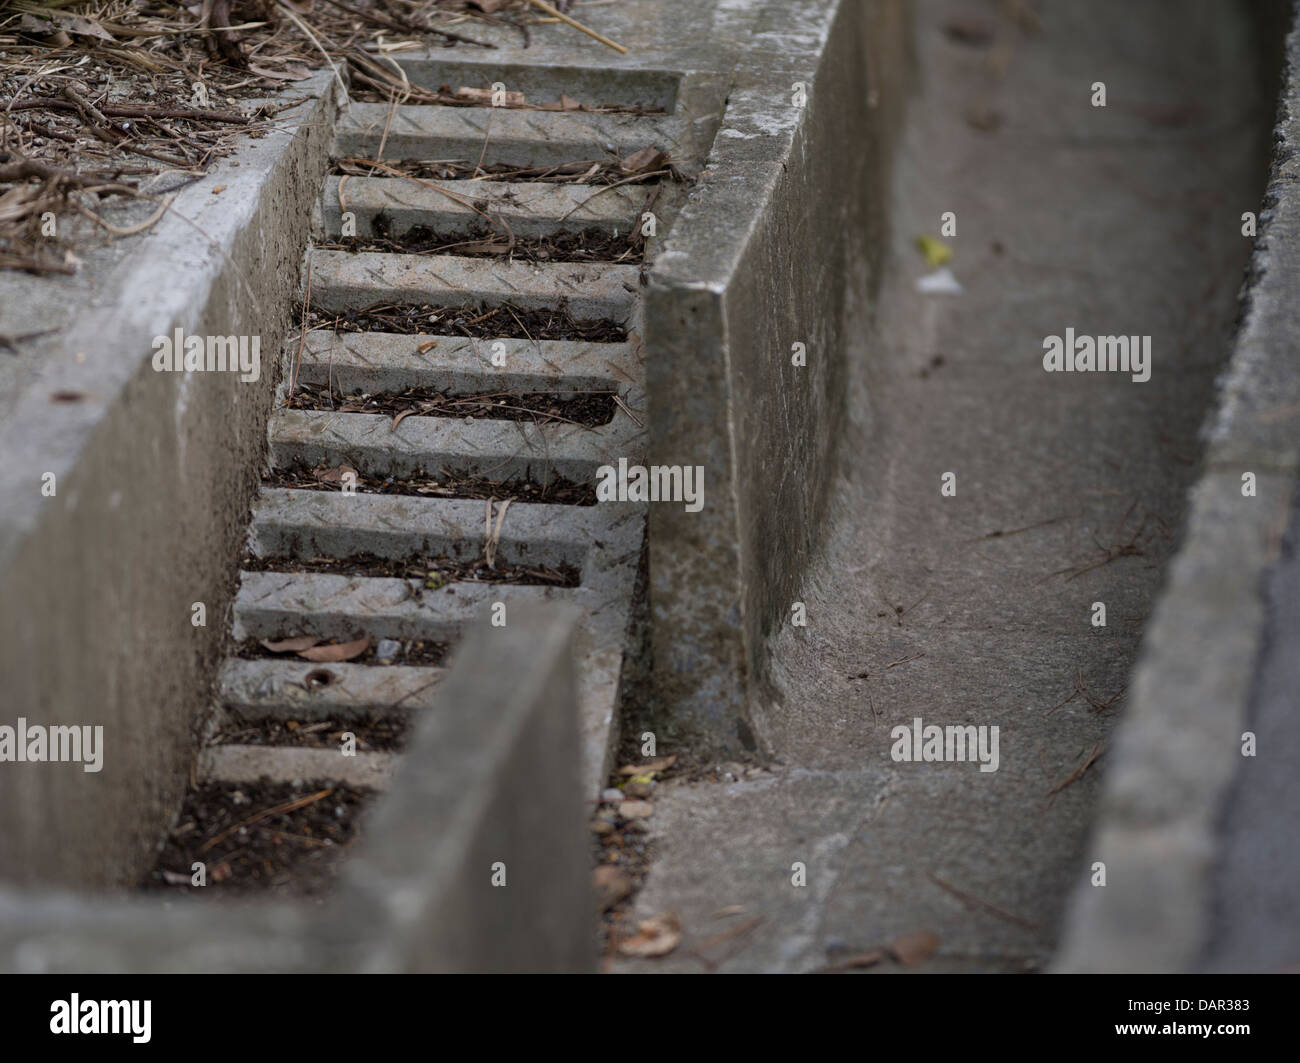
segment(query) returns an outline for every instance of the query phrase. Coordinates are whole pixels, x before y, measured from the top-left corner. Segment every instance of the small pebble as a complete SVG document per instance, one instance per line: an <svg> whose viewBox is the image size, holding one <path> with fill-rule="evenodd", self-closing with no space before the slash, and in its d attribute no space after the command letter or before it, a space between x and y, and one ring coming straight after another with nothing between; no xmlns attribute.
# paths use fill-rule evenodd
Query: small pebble
<svg viewBox="0 0 1300 1063"><path fill-rule="evenodd" d="M396 658L401 651L401 644L399 641L386 638L379 640L376 649L376 656L378 660L385 661L390 661Z"/></svg>
<svg viewBox="0 0 1300 1063"><path fill-rule="evenodd" d="M601 793L601 800L604 802L621 803L624 799L624 793L617 788L605 788Z"/></svg>
<svg viewBox="0 0 1300 1063"><path fill-rule="evenodd" d="M626 819L637 819L649 817L653 814L653 805L647 801L623 801L618 810L619 815Z"/></svg>

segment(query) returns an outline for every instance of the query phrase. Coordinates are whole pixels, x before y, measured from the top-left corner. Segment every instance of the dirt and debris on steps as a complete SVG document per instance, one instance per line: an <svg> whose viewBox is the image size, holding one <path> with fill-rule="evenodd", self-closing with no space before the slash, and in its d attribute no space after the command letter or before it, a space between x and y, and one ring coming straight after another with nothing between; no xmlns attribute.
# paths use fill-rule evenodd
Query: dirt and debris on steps
<svg viewBox="0 0 1300 1063"><path fill-rule="evenodd" d="M464 475L454 470L440 470L437 476L425 473L400 477L364 476L350 465L308 467L304 465L294 465L264 473L261 481L265 487L338 491L344 475L353 474L357 492L400 495L420 495L435 497L588 506L597 504L595 484L581 484L559 477L540 483L525 480L497 481Z"/></svg>
<svg viewBox="0 0 1300 1063"><path fill-rule="evenodd" d="M195 785L188 791L177 821L168 834L157 862L141 886L151 890L171 890L204 897L267 893L280 896L321 897L332 888L343 859L358 834L361 815L375 793L341 784L281 783L262 781L255 783L212 782Z"/></svg>
<svg viewBox="0 0 1300 1063"><path fill-rule="evenodd" d="M305 410L376 414L393 418L395 428L406 415L529 421L537 423L565 423L593 427L610 424L617 408L612 391L590 391L558 393L496 391L464 395L450 394L414 386L399 392L352 392L336 396L330 389L308 384L297 384L293 395L284 402L283 407Z"/></svg>
<svg viewBox="0 0 1300 1063"><path fill-rule="evenodd" d="M513 0L490 14L463 0L427 0L413 10L392 0L295 2L285 6L244 0L214 0L209 4L174 4L141 0L27 0L8 5L0 14L0 97L7 101L0 115L0 267L38 274L73 274L81 262L79 251L114 238L144 232L166 212L166 196L205 173L213 161L234 151L241 136L263 136L275 114L301 100L291 98L275 106L245 104L288 90L323 67L326 54L334 60L360 56L398 34L411 43L493 47L466 33L476 23L514 23L526 36L531 8L522 0ZM130 225L116 224L103 216L109 206L139 200L150 204L148 216ZM48 228L48 214L83 222Z"/></svg>
<svg viewBox="0 0 1300 1063"><path fill-rule="evenodd" d="M353 577L372 577L420 580L427 589L439 589L449 584L481 582L543 586L576 587L580 582L579 570L571 565L554 566L510 564L496 557L490 565L484 557L466 560L414 556L402 559L382 558L368 552L342 558L328 557L299 558L266 556L247 556L240 564L245 571L267 571L285 573L338 573Z"/></svg>
<svg viewBox="0 0 1300 1063"><path fill-rule="evenodd" d="M235 656L245 659L263 659L284 657L291 654L305 660L329 661L336 660L357 664L381 666L386 665L437 666L446 663L450 650L449 643L430 640L400 639L381 636L365 638L366 645L359 648L352 644L362 642L361 638L340 641L308 636L286 634L282 638L271 640L245 639L234 647ZM322 669L320 674L310 672L303 681L310 687L327 685L334 680L328 669ZM335 654L310 653L316 649L326 649L331 646L346 647ZM302 648L294 648L290 644L300 644Z"/></svg>
<svg viewBox="0 0 1300 1063"><path fill-rule="evenodd" d="M336 312L311 306L304 316L301 305L295 309L295 317L308 329L346 333L379 332L413 335L449 334L471 338L549 340L620 343L629 339L625 327L607 319L576 320L562 298L552 308L528 309L505 303L494 305L435 306L428 304L377 303L361 309Z"/></svg>
<svg viewBox="0 0 1300 1063"><path fill-rule="evenodd" d="M373 716L364 719L343 721L331 720L298 721L274 718L268 719L231 718L223 722L212 740L212 744L228 744L337 749L349 734L355 739L355 747L358 752L396 752L404 748L410 733L410 720L404 716Z"/></svg>
<svg viewBox="0 0 1300 1063"><path fill-rule="evenodd" d="M491 231L485 227L457 234L436 234L425 227L413 227L397 238L380 235L316 244L320 250L338 250L356 253L371 252L423 255L452 254L462 257L488 257L508 261L581 263L586 262L617 263L642 263L646 246L638 228L618 235L595 228L530 237L514 236L503 227L500 231ZM378 215L370 224L377 233L384 232L386 219Z"/></svg>

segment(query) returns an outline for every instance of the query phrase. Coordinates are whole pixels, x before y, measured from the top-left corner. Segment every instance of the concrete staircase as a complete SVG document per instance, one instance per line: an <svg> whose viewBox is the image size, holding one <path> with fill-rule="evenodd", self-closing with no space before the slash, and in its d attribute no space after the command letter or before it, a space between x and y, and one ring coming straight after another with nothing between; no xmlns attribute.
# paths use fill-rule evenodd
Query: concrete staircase
<svg viewBox="0 0 1300 1063"><path fill-rule="evenodd" d="M467 625L525 602L571 601L582 611L577 643L585 789L594 794L608 771L629 622L645 533L645 505L503 502L512 483L593 485L600 465L643 461L646 443L645 378L638 328L641 264L515 261L445 254L402 254L311 248L304 262L304 284L315 312L345 313L381 304L398 307L509 306L522 310L566 310L575 320L610 322L627 333L622 342L599 342L313 330L286 343L284 380L269 428L271 472L350 465L358 473L356 489L264 486L247 536L251 556L275 560L270 570L243 571L233 616L236 645L297 636L454 645ZM651 186L457 179L434 181L391 175L375 166L376 176L330 176L317 210L316 243L344 244L345 207L359 242L378 235L399 241L416 229L423 238L462 235L490 220L518 238L597 230L616 236L637 227ZM354 103L339 121L335 158L449 160L524 168L620 158L652 145L675 156L682 148L682 123L668 116ZM407 716L430 708L445 670L437 663L309 663L291 656L230 656L220 674L218 723L278 720L337 723ZM399 395L412 387L443 394L612 392L618 395L612 421L593 427L542 418L534 421L411 415L397 422L382 414L284 408L290 389L305 385L326 388L342 403L346 394ZM382 788L395 754L217 743L203 749L199 781L316 780ZM463 562L483 558L491 538L498 563L578 569L577 587L458 581L432 590L421 580L364 575L359 561L444 558ZM429 497L394 481L441 472L504 484L503 499ZM299 561L328 558L341 563L329 571L294 571ZM672 210L670 193L656 197L657 222Z"/></svg>

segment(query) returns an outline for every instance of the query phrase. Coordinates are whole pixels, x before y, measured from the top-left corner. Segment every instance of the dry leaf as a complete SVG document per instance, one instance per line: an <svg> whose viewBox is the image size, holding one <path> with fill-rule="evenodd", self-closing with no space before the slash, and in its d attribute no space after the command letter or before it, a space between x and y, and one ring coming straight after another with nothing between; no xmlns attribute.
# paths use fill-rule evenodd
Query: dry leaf
<svg viewBox="0 0 1300 1063"><path fill-rule="evenodd" d="M931 957L939 946L939 937L932 932L922 931L902 935L887 946L888 952L901 964L908 966L920 963Z"/></svg>
<svg viewBox="0 0 1300 1063"><path fill-rule="evenodd" d="M73 34L93 37L113 43L117 43L115 38L98 23L92 19L81 16L51 15L64 29Z"/></svg>
<svg viewBox="0 0 1300 1063"><path fill-rule="evenodd" d="M678 758L677 753L646 762L640 765L626 765L618 769L619 774L630 776L642 775L665 771L673 765Z"/></svg>
<svg viewBox="0 0 1300 1063"><path fill-rule="evenodd" d="M959 18L950 19L944 26L944 32L953 41L973 47L985 47L992 43L995 37L994 28L988 23L978 19Z"/></svg>
<svg viewBox="0 0 1300 1063"><path fill-rule="evenodd" d="M351 660L362 655L369 648L371 641L369 635L351 642L322 645L300 651L298 655L303 658L315 662L341 662Z"/></svg>
<svg viewBox="0 0 1300 1063"><path fill-rule="evenodd" d="M292 81L301 81L312 77L311 72L304 67L288 65L282 70L276 70L262 64L249 62L249 70L269 79Z"/></svg>
<svg viewBox="0 0 1300 1063"><path fill-rule="evenodd" d="M390 429L395 430L404 418L411 415L416 412L414 408L408 408L397 413L394 417Z"/></svg>
<svg viewBox="0 0 1300 1063"><path fill-rule="evenodd" d="M877 949L868 952L853 954L841 961L820 969L817 973L838 973L849 970L873 966L883 961L886 957L885 951Z"/></svg>
<svg viewBox="0 0 1300 1063"><path fill-rule="evenodd" d="M436 340L429 340L418 345L417 349L417 353L422 355L437 347L438 344Z"/></svg>
<svg viewBox="0 0 1300 1063"><path fill-rule="evenodd" d="M592 876L592 883L599 911L605 911L631 893L632 887L631 879L623 872L617 868L609 865L601 865L594 869Z"/></svg>
<svg viewBox="0 0 1300 1063"><path fill-rule="evenodd" d="M560 96L559 101L561 108L566 111L574 111L582 109L582 104L577 100L562 93Z"/></svg>
<svg viewBox="0 0 1300 1063"><path fill-rule="evenodd" d="M266 649L274 653L287 652L298 652L313 647L321 642L323 638L316 636L298 636L277 641L267 640L261 640L260 644Z"/></svg>
<svg viewBox="0 0 1300 1063"><path fill-rule="evenodd" d="M620 168L624 173L633 174L651 171L659 169L667 159L667 153L653 147L646 147L623 159L620 163Z"/></svg>
<svg viewBox="0 0 1300 1063"><path fill-rule="evenodd" d="M351 473L355 478L358 474L356 469L349 465L344 464L334 468L319 466L312 470L313 475L318 482L333 484L341 484L345 475Z"/></svg>
<svg viewBox="0 0 1300 1063"><path fill-rule="evenodd" d="M648 958L661 957L671 952L681 943L682 931L680 919L675 912L670 911L652 917L639 923L637 935L618 942L618 951L625 956Z"/></svg>

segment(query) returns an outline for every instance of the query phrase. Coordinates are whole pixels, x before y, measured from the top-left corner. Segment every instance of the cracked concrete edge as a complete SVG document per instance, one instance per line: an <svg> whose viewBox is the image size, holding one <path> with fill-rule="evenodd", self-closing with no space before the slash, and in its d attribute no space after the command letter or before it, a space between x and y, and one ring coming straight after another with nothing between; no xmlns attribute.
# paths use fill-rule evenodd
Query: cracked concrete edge
<svg viewBox="0 0 1300 1063"><path fill-rule="evenodd" d="M650 274L645 315L652 463L704 465L709 494L704 511L689 515L669 506L651 507L651 592L656 689L664 729L703 757L737 756L764 749L759 705L769 699L766 642L789 617L824 518L845 409L848 359L858 354L884 239L888 165L905 83L908 15L896 0L863 3L817 0L794 9L783 3L765 4L732 78L726 111L699 181L684 204ZM806 367L792 365L793 343L806 345ZM805 106L796 104L797 85L808 95Z"/></svg>
<svg viewBox="0 0 1300 1063"><path fill-rule="evenodd" d="M291 97L307 99L278 115L263 138L250 140L177 195L169 211L146 233L114 245L76 277L51 279L47 287L0 277L0 292L27 291L19 307L5 300L4 317L62 323L18 345L23 375L12 377L3 401L13 408L0 427L0 644L0 673L6 677L5 716L37 724L70 723L104 726L105 766L97 775L25 763L0 773L0 879L95 889L139 881L180 798L195 742L191 714L216 676L233 589L231 562L244 534L283 340L309 221L309 204L318 196L334 122L334 87L324 74L294 87ZM237 374L154 372L154 339L180 327L187 336L259 336L261 375L244 383ZM195 601L207 607L206 627L189 622ZM46 498L41 485L52 472L58 493ZM58 393L78 394L80 401L51 401Z"/></svg>
<svg viewBox="0 0 1300 1063"><path fill-rule="evenodd" d="M454 972L594 971L595 959L584 808L579 787L580 754L575 709L575 639L579 612L553 608L517 611L506 628L481 627L467 637L378 803L369 815L359 850L342 867L338 887L324 905L311 901L266 904L41 892L0 888L0 971L17 973Z"/></svg>
<svg viewBox="0 0 1300 1063"><path fill-rule="evenodd" d="M1300 329L1300 4L1293 8L1271 169L1254 252L1242 297L1242 320L1208 433L1208 450L1201 478L1193 489L1185 536L1149 624L1132 682L1132 696L1115 740L1087 860L1106 864L1106 886L1092 887L1090 868L1082 869L1052 969L1058 972L1184 972L1196 969L1211 930L1218 825L1241 763L1242 734L1268 621L1264 599L1266 571L1276 562L1300 472L1300 449L1294 426L1300 411L1300 376L1294 364L1295 341ZM1257 475L1256 497L1242 496L1244 473Z"/></svg>

